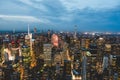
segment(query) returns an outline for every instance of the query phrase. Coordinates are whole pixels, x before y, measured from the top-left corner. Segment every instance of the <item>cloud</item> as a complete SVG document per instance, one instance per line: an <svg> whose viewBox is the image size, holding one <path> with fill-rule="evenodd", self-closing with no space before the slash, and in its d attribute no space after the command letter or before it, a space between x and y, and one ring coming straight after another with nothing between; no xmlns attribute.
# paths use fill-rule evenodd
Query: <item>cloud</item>
<svg viewBox="0 0 120 80"><path fill-rule="evenodd" d="M7 0L1 0L0 5L0 26L2 25L7 27L8 26L20 26L18 25L24 26L29 23L34 26L35 25L36 25L42 28L44 27L45 28L53 27L53 29L57 29L61 30L62 29L73 30L74 25L78 25L79 26L79 30L97 30L97 29L101 30L105 28L109 30L110 29L109 26L114 26L114 29L117 29L120 24L119 25L120 19L120 10L118 6L120 5L120 0L81 0L11 0L13 1Z"/></svg>
<svg viewBox="0 0 120 80"><path fill-rule="evenodd" d="M119 2L120 4L120 0L98 0L100 1L96 0L60 0L61 2L65 7L68 11L74 10L78 9L77 10L85 9L86 8L90 8L96 10L109 9L114 8L119 5L120 5Z"/></svg>
<svg viewBox="0 0 120 80"><path fill-rule="evenodd" d="M48 11L46 7L42 4L41 5L42 0L18 0L21 2L27 5L37 9L42 11L46 11L44 12Z"/></svg>
<svg viewBox="0 0 120 80"><path fill-rule="evenodd" d="M1 0L0 5L0 14L5 14L3 15L7 14L5 15L9 14L7 15L13 15L18 14L16 15L23 14L24 15L29 13L30 11L27 6L18 4L19 3L15 3L17 2L13 0L12 1L8 0Z"/></svg>
<svg viewBox="0 0 120 80"><path fill-rule="evenodd" d="M48 20L44 18L45 19L39 18L41 19L31 16L24 16L16 15L18 16L8 15L0 15L0 19L3 20L11 21L15 21L18 22L16 21L28 22L32 22L39 23L37 22L42 23L49 23L50 24L52 22Z"/></svg>
<svg viewBox="0 0 120 80"><path fill-rule="evenodd" d="M0 15L0 19L1 17L4 21L5 20L17 21L30 22L40 22L40 20L32 16L19 16L7 15Z"/></svg>

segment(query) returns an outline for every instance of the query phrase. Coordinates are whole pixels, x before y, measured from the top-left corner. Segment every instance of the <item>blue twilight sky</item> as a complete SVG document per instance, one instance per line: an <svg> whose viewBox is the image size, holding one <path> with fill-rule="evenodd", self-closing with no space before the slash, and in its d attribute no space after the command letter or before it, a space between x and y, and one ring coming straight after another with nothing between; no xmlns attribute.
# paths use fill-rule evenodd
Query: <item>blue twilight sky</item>
<svg viewBox="0 0 120 80"><path fill-rule="evenodd" d="M27 26L28 24L30 25L30 29L34 29L34 27L35 27L40 30L43 29L54 29L59 30L72 31L74 30L74 26L77 25L78 31L98 31L103 32L107 31L112 32L119 32L120 30L120 0L0 0L0 30L14 30L12 29L20 30L27 30Z"/></svg>

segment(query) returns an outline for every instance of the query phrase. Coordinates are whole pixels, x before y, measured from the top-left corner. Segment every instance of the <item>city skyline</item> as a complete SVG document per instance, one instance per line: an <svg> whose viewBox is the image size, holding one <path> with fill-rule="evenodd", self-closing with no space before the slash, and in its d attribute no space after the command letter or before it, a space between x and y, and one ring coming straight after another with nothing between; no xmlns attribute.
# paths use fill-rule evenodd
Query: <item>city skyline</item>
<svg viewBox="0 0 120 80"><path fill-rule="evenodd" d="M34 29L34 27L35 27L40 30L41 29L52 29L59 30L72 31L74 30L74 26L77 25L77 30L80 31L90 31L109 32L120 32L119 30L120 28L120 8L119 10L120 4L120 0L99 0L101 1L93 0L89 0L85 1L79 0L70 0L72 1L66 0L11 0L13 1L5 0L1 0L0 5L0 30L14 30L12 29L21 30L27 30L27 26L28 24L30 25L30 29Z"/></svg>

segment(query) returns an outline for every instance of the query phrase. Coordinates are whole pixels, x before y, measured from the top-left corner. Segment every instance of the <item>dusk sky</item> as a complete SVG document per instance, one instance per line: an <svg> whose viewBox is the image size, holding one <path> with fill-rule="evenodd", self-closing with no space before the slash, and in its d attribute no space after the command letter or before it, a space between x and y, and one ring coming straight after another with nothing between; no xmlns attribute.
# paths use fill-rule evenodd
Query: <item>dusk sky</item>
<svg viewBox="0 0 120 80"><path fill-rule="evenodd" d="M77 25L78 31L88 31L111 32L120 32L120 0L0 0L0 30L14 30L12 29L21 30L27 30L27 26L28 24L30 25L30 29L34 29L35 26L38 30L47 29L54 29L62 31L63 30L68 31L72 31L74 30L74 26Z"/></svg>

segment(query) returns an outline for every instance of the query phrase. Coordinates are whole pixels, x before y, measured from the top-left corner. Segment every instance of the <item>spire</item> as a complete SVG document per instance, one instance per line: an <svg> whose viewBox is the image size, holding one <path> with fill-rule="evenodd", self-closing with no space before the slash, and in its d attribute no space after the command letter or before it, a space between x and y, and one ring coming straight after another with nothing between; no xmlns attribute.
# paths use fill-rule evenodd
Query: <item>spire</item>
<svg viewBox="0 0 120 80"><path fill-rule="evenodd" d="M75 35L76 37L77 29L77 25L75 25Z"/></svg>
<svg viewBox="0 0 120 80"><path fill-rule="evenodd" d="M30 34L29 25L28 23L28 36Z"/></svg>
<svg viewBox="0 0 120 80"><path fill-rule="evenodd" d="M77 37L77 25L73 26L75 27L74 31L75 29L74 36L75 40Z"/></svg>

